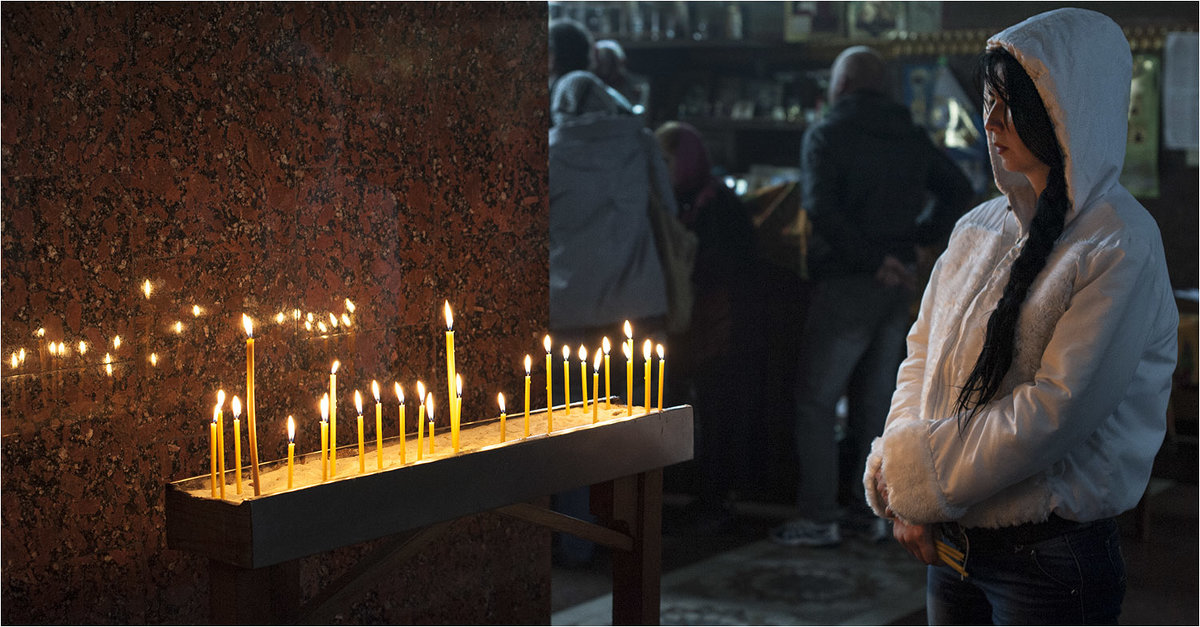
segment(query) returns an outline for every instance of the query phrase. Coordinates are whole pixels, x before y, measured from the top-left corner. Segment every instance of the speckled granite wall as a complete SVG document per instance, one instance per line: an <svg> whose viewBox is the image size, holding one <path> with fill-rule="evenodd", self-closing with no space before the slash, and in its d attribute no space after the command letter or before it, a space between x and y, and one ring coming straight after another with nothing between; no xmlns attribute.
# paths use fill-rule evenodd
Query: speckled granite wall
<svg viewBox="0 0 1200 627"><path fill-rule="evenodd" d="M163 484L207 472L208 421L217 388L245 396L243 311L255 319L260 457L266 460L285 456L285 415L299 419L298 450L317 449L317 401L333 359L340 359L339 389L367 389L372 379L445 385L442 303L454 306L458 370L469 382L463 416L492 414L496 389L519 389L523 354L537 350L547 320L546 77L546 5L539 3L146 4L4 3L2 13L2 398L3 623L203 623L208 617L206 562L165 547ZM532 623L549 611L548 536L527 527L485 517L463 523L456 549L425 557L343 617L349 622ZM304 561L306 592L344 569L358 548ZM494 577L460 566L489 560ZM337 328L304 328L310 312L317 321Z"/></svg>

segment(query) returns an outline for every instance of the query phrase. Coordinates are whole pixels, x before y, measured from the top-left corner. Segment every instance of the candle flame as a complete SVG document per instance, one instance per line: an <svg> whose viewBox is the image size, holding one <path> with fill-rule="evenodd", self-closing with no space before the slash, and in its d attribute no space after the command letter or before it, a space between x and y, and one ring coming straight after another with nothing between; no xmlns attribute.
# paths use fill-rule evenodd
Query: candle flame
<svg viewBox="0 0 1200 627"><path fill-rule="evenodd" d="M35 335L40 338L44 337L46 332L45 328L43 327L44 328L40 328L35 331Z"/></svg>
<svg viewBox="0 0 1200 627"><path fill-rule="evenodd" d="M298 321L301 319L301 314L300 310L296 309L292 309L292 316L293 320Z"/></svg>
<svg viewBox="0 0 1200 627"><path fill-rule="evenodd" d="M343 325L348 327L351 326L351 320L349 316L344 312L341 316L341 320Z"/></svg>
<svg viewBox="0 0 1200 627"><path fill-rule="evenodd" d="M242 323L245 330L248 338L253 337L253 322L251 318L247 315L243 313L242 318Z"/></svg>
<svg viewBox="0 0 1200 627"><path fill-rule="evenodd" d="M331 366L331 374L336 374L337 371L340 365L340 361L335 359Z"/></svg>
<svg viewBox="0 0 1200 627"><path fill-rule="evenodd" d="M593 360L594 364L594 370L597 374L601 365L603 355L599 352L596 352Z"/></svg>
<svg viewBox="0 0 1200 627"><path fill-rule="evenodd" d="M328 332L328 328L326 326L323 321L318 321L317 325L320 332L322 333L326 333Z"/></svg>
<svg viewBox="0 0 1200 627"><path fill-rule="evenodd" d="M240 418L242 407L239 397L235 395L231 400L231 407L234 418L236 419Z"/></svg>
<svg viewBox="0 0 1200 627"><path fill-rule="evenodd" d="M142 289L146 298L149 299L153 290L152 284L150 280L146 279L143 284Z"/></svg>
<svg viewBox="0 0 1200 627"><path fill-rule="evenodd" d="M202 309L197 305L193 305L192 310L193 315L194 317L198 317L202 314Z"/></svg>
<svg viewBox="0 0 1200 627"><path fill-rule="evenodd" d="M329 394L325 393L321 399L319 405L321 416L322 422L328 422L330 400L329 399Z"/></svg>
<svg viewBox="0 0 1200 627"><path fill-rule="evenodd" d="M106 373L108 376L112 376L112 365L113 364L109 363L105 365Z"/></svg>
<svg viewBox="0 0 1200 627"><path fill-rule="evenodd" d="M452 312L449 304L447 299L444 308L444 312L447 328L448 331L452 331L453 321Z"/></svg>
<svg viewBox="0 0 1200 627"><path fill-rule="evenodd" d="M80 355L84 355L86 352L88 347L86 341L79 341L78 348Z"/></svg>
<svg viewBox="0 0 1200 627"><path fill-rule="evenodd" d="M663 344L656 345L656 350L658 357L660 361L664 359L665 350Z"/></svg>
<svg viewBox="0 0 1200 627"><path fill-rule="evenodd" d="M295 424L293 416L289 415L287 419L287 430L289 443L292 443L294 441L295 431Z"/></svg>
<svg viewBox="0 0 1200 627"><path fill-rule="evenodd" d="M457 396L460 397L462 396L462 390L463 386L461 374L456 374L456 386Z"/></svg>
<svg viewBox="0 0 1200 627"><path fill-rule="evenodd" d="M627 339L632 339L632 327L629 321L627 319L624 323L624 332Z"/></svg>
<svg viewBox="0 0 1200 627"><path fill-rule="evenodd" d="M336 329L338 325L338 320L334 313L330 312L329 315L330 323L332 328Z"/></svg>
<svg viewBox="0 0 1200 627"><path fill-rule="evenodd" d="M426 410L428 421L432 424L434 421L434 401L433 394L429 393L426 397ZM429 436L432 437L432 430Z"/></svg>
<svg viewBox="0 0 1200 627"><path fill-rule="evenodd" d="M18 355L21 362L23 364L26 359L26 352L25 348L21 348L19 351Z"/></svg>
<svg viewBox="0 0 1200 627"><path fill-rule="evenodd" d="M607 355L610 353L611 345L608 337L606 335L602 340L602 349L604 354Z"/></svg>
<svg viewBox="0 0 1200 627"><path fill-rule="evenodd" d="M311 324L314 320L314 314L310 312L306 314L306 318L307 322Z"/></svg>
<svg viewBox="0 0 1200 627"><path fill-rule="evenodd" d="M347 297L345 300L345 307L350 313L354 313L356 308L355 304Z"/></svg>
<svg viewBox="0 0 1200 627"><path fill-rule="evenodd" d="M173 328L176 334L181 334L183 330L183 326L182 321L176 321Z"/></svg>
<svg viewBox="0 0 1200 627"><path fill-rule="evenodd" d="M51 355L53 356L57 355L58 350L57 343L51 342L49 345L48 349Z"/></svg>
<svg viewBox="0 0 1200 627"><path fill-rule="evenodd" d="M426 395L425 387L422 381L418 381L416 386L417 390L418 400L424 399Z"/></svg>
<svg viewBox="0 0 1200 627"><path fill-rule="evenodd" d="M586 363L588 352L585 346L581 345L578 352L579 358L581 362Z"/></svg>
<svg viewBox="0 0 1200 627"><path fill-rule="evenodd" d="M158 362L158 357L156 353L151 353L149 359L152 365L156 366Z"/></svg>
<svg viewBox="0 0 1200 627"><path fill-rule="evenodd" d="M550 336L546 335L543 340L543 344L547 353L550 354L552 350L552 344Z"/></svg>
<svg viewBox="0 0 1200 627"><path fill-rule="evenodd" d="M15 351L11 356L11 367L15 369L19 364L19 359Z"/></svg>
<svg viewBox="0 0 1200 627"><path fill-rule="evenodd" d="M652 344L651 340L647 339L644 343L643 348L643 352L644 358L647 362L651 359L652 349Z"/></svg>
<svg viewBox="0 0 1200 627"><path fill-rule="evenodd" d="M283 312L279 312L278 314L277 312L275 319L278 325L279 324L283 324L286 318L284 313Z"/></svg>
<svg viewBox="0 0 1200 627"><path fill-rule="evenodd" d="M312 331L312 326L311 322L305 321L305 327L306 331Z"/></svg>
<svg viewBox="0 0 1200 627"><path fill-rule="evenodd" d="M212 423L215 424L218 422L218 416L219 408L214 406L213 411Z"/></svg>
<svg viewBox="0 0 1200 627"><path fill-rule="evenodd" d="M357 390L355 390L354 396L355 402L355 406L358 414L361 418L362 412L362 400L360 392Z"/></svg>
<svg viewBox="0 0 1200 627"><path fill-rule="evenodd" d="M569 361L570 351L570 347L565 344L562 348L562 352L564 361Z"/></svg>
<svg viewBox="0 0 1200 627"><path fill-rule="evenodd" d="M403 405L405 401L404 400L404 396L402 388L398 382L394 382L394 391L397 397L400 404Z"/></svg>
<svg viewBox="0 0 1200 627"><path fill-rule="evenodd" d="M112 359L111 354L106 352L103 362L103 363L107 364L111 364L112 363Z"/></svg>
<svg viewBox="0 0 1200 627"><path fill-rule="evenodd" d="M115 349L119 349L121 345L122 341L120 336L118 335L113 338L113 348Z"/></svg>
<svg viewBox="0 0 1200 627"><path fill-rule="evenodd" d="M505 413L505 399L503 393L498 393L497 397L498 403L501 413Z"/></svg>
<svg viewBox="0 0 1200 627"><path fill-rule="evenodd" d="M376 380L372 380L372 389L373 395L377 404L380 403L380 390L378 382Z"/></svg>
<svg viewBox="0 0 1200 627"><path fill-rule="evenodd" d="M627 360L632 359L632 349L629 343L622 343L622 350Z"/></svg>
<svg viewBox="0 0 1200 627"><path fill-rule="evenodd" d="M217 393L217 408L223 407L226 395L223 389L219 389Z"/></svg>
<svg viewBox="0 0 1200 627"><path fill-rule="evenodd" d="M525 357L524 364L526 376L530 376L531 372L531 365L532 363L531 356L527 354Z"/></svg>

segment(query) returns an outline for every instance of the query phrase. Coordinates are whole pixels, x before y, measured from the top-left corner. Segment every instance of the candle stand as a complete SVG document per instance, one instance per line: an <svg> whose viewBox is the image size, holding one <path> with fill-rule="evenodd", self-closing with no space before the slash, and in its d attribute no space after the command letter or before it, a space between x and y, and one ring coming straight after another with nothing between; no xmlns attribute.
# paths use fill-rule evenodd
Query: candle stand
<svg viewBox="0 0 1200 627"><path fill-rule="evenodd" d="M330 623L334 616L368 590L377 577L402 567L407 559L438 539L449 523L461 517L492 511L586 539L613 549L613 624L658 624L660 599L662 468L693 458L693 414L690 405L657 411L638 410L631 418L619 409L620 417L478 448L360 475L346 474L327 481L235 500L212 499L209 475L169 483L166 488L167 541L172 549L188 551L209 558L212 622L219 624ZM390 538L300 608L299 558L381 538ZM541 507L548 495L590 485L592 510L599 522L589 523ZM495 429L495 421L462 425L462 429ZM263 475L279 471L281 462L263 463ZM399 442L385 439L385 451Z"/></svg>

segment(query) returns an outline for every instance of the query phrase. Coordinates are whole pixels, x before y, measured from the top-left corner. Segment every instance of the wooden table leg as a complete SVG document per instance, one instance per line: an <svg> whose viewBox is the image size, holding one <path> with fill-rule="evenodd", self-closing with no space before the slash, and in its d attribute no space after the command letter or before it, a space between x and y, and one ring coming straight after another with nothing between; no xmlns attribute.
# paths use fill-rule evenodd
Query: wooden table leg
<svg viewBox="0 0 1200 627"><path fill-rule="evenodd" d="M661 524L663 469L656 469L647 472L622 478L593 487L593 505L597 515L609 519L614 526L627 532L634 538L632 551L613 551L613 625L658 625L660 618L661 588L661 555L662 547Z"/></svg>
<svg viewBox="0 0 1200 627"><path fill-rule="evenodd" d="M294 560L273 566L256 569L246 569L210 559L210 612L212 624L221 625L267 625L292 624L299 608L301 590L300 583L299 560Z"/></svg>

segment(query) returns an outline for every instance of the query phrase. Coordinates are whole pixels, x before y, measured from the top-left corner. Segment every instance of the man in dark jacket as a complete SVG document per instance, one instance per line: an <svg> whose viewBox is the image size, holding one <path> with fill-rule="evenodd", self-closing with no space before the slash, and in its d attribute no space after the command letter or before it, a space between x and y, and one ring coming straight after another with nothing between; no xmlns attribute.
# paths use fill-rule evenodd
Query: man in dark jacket
<svg viewBox="0 0 1200 627"><path fill-rule="evenodd" d="M909 306L918 287L915 266L919 247L935 246L945 238L973 199L969 181L955 164L934 145L923 130L912 123L909 111L885 95L885 67L880 55L868 48L859 45L841 52L832 69L829 115L806 133L802 147L802 201L813 224L808 263L815 286L802 336L797 391L797 442L801 472L797 506L807 517L793 520L771 531L771 539L784 545L826 546L841 542L839 520L864 522L869 536L879 540L887 534L881 520L869 515L865 503L853 503L844 515L838 505L837 404L844 395L847 399L846 450L853 450L856 482L861 475L871 439L882 431L910 323Z"/></svg>

